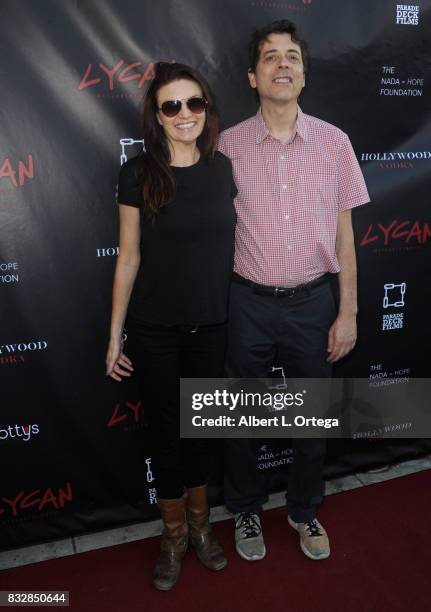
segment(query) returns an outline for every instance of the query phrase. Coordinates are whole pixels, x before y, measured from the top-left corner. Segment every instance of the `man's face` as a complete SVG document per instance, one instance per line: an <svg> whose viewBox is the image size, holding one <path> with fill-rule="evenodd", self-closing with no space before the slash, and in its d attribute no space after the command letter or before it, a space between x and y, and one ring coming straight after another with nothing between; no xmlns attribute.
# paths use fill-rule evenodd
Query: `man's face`
<svg viewBox="0 0 431 612"><path fill-rule="evenodd" d="M305 84L305 78L300 45L291 40L291 34L271 34L260 46L260 56L254 73L249 71L248 75L251 87L257 89L261 102L269 101L282 104L297 100Z"/></svg>

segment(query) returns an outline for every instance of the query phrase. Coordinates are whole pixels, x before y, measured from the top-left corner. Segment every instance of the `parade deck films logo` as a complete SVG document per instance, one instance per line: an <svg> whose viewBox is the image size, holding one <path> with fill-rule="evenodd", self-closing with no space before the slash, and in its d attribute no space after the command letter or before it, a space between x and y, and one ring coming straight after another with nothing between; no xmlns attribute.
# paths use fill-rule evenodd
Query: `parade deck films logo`
<svg viewBox="0 0 431 612"><path fill-rule="evenodd" d="M419 5L397 4L396 7L396 23L399 25L408 25L417 26L419 23L419 13L420 7Z"/></svg>
<svg viewBox="0 0 431 612"><path fill-rule="evenodd" d="M402 308L405 304L406 282L400 283L385 283L384 288L383 309ZM402 329L404 326L404 312L396 312L388 314L384 314L382 320L382 331L395 330Z"/></svg>
<svg viewBox="0 0 431 612"><path fill-rule="evenodd" d="M145 458L146 472L146 480L149 485L155 480L155 478L151 469L151 463L152 461L151 457ZM157 493L155 487L149 487L148 490L149 501L150 505L157 504Z"/></svg>
<svg viewBox="0 0 431 612"><path fill-rule="evenodd" d="M144 150L144 139L125 138L121 138L120 141L121 152L120 159L120 164L123 165L127 160L130 154L127 148L130 147L134 147L138 146L140 150Z"/></svg>

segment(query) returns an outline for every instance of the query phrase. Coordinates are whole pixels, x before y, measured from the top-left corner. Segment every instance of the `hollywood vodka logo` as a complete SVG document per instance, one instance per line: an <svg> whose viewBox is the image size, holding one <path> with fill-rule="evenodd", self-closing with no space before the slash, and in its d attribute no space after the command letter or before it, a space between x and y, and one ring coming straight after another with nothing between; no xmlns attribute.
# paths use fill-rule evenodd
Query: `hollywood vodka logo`
<svg viewBox="0 0 431 612"><path fill-rule="evenodd" d="M417 163L422 163L431 160L431 151L404 151L384 152L380 152L365 152L361 154L360 161L363 162L377 162L380 168L388 170L410 169L415 167Z"/></svg>
<svg viewBox="0 0 431 612"><path fill-rule="evenodd" d="M397 4L396 9L396 23L400 25L418 25L419 21L419 5L415 5Z"/></svg>
<svg viewBox="0 0 431 612"><path fill-rule="evenodd" d="M116 247L112 247L98 248L96 250L96 256L98 257L117 256L119 253L119 246L114 246Z"/></svg>
<svg viewBox="0 0 431 612"><path fill-rule="evenodd" d="M392 283L386 283L384 287L383 309L393 308L400 308L405 306L406 283L404 282L398 284ZM385 331L398 329L402 329L404 324L404 312L397 312L399 313L384 314L382 321L382 330Z"/></svg>
<svg viewBox="0 0 431 612"><path fill-rule="evenodd" d="M399 151L397 152L366 152L361 154L361 161L402 161L411 160L409 161L418 160L431 160L431 151Z"/></svg>
<svg viewBox="0 0 431 612"><path fill-rule="evenodd" d="M19 352L35 351L40 350L44 350L48 347L48 343L44 340L39 341L21 342L17 344L8 344L0 345L0 355L5 355L14 353Z"/></svg>

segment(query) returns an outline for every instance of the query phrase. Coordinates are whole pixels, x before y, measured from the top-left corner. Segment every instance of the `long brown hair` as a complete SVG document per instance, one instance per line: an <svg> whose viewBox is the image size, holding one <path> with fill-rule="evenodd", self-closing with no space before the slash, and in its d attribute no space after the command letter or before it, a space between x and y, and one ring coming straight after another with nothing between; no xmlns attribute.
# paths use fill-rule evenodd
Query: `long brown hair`
<svg viewBox="0 0 431 612"><path fill-rule="evenodd" d="M155 219L161 208L173 200L176 193L176 181L170 165L171 157L167 139L164 130L157 120L158 106L156 96L159 89L163 86L177 80L183 79L196 82L200 86L203 95L207 101L205 127L196 141L201 154L209 159L213 157L216 147L219 128L219 120L215 105L214 97L206 80L194 69L184 64L176 63L159 62L154 65L155 75L146 93L142 116L144 143L146 154L143 169L143 183L142 190L144 205L144 216Z"/></svg>

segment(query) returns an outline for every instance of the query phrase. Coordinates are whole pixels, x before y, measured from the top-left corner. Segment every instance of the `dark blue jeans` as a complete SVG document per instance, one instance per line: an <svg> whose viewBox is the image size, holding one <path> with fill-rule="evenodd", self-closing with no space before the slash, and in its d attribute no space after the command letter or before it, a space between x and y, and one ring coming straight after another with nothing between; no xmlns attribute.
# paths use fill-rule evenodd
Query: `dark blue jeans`
<svg viewBox="0 0 431 612"><path fill-rule="evenodd" d="M199 486L207 482L207 473L212 441L203 439L180 439L180 377L201 378L222 378L225 355L227 326L223 324L201 326L194 332L192 326L158 326L139 323L129 317L126 324L128 336L124 352L132 360L135 374L138 378L146 417L150 430L152 465L158 497L162 499L181 498L185 487Z"/></svg>
<svg viewBox="0 0 431 612"><path fill-rule="evenodd" d="M291 297L280 297L256 294L253 289L236 282L232 283L230 300L228 346L225 370L228 377L265 378L274 363L283 367L289 378L326 378L332 375L332 366L327 361L328 331L336 316L336 308L330 281ZM286 498L290 516L297 522L305 522L315 517L317 505L322 502L324 491L323 471L326 445L325 439L292 439L293 462L289 467ZM257 468L257 453L262 441L257 439L225 439L225 504L231 512L258 512L267 499L265 474Z"/></svg>

